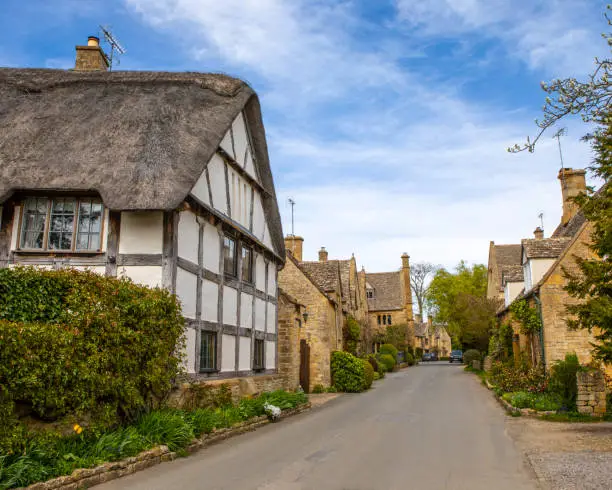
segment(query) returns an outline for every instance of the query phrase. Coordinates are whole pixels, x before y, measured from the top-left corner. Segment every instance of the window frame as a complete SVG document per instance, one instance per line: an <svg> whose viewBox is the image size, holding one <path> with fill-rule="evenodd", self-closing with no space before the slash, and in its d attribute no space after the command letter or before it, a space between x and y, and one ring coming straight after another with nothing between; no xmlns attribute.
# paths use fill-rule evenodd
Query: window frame
<svg viewBox="0 0 612 490"><path fill-rule="evenodd" d="M218 336L217 332L205 330L202 330L200 334L200 344L199 367L199 373L213 373L218 372L217 363L217 358ZM207 337L210 336L213 340L213 346L212 350L213 356L212 363L213 367L202 367L202 357L203 347L202 343L205 337Z"/></svg>
<svg viewBox="0 0 612 490"><path fill-rule="evenodd" d="M241 274L242 281L251 284L255 283L254 276L254 249L250 246L243 243L242 242L240 250ZM243 254L247 250L249 251L248 268L248 277L245 278L245 258Z"/></svg>
<svg viewBox="0 0 612 490"><path fill-rule="evenodd" d="M265 370L265 360L264 343L265 345L264 339L254 339L253 362L252 361L253 371L258 372ZM257 363L259 353L261 356L261 363L259 366ZM260 348L257 347L260 346Z"/></svg>
<svg viewBox="0 0 612 490"><path fill-rule="evenodd" d="M233 236L226 233L225 232L223 240L223 272L226 277L237 279L238 277L238 240ZM226 270L227 260L225 252L226 248L226 240L230 241L234 244L233 253L233 269L230 273Z"/></svg>
<svg viewBox="0 0 612 490"><path fill-rule="evenodd" d="M102 200L98 196L76 195L63 194L51 195L43 195L31 194L23 197L19 202L20 209L18 218L19 220L18 228L16 253L68 254L99 254L103 253L103 246L106 209ZM50 237L51 233L58 233L51 229L51 222L53 206L55 202L60 200L72 200L74 204L71 244L70 249L57 249L49 248ZM77 246L79 235L79 216L81 203L86 201L93 202L100 205L100 226L98 234L99 238L98 248L94 249L78 249ZM43 230L42 228L43 239L41 248L34 248L24 247L25 230L26 204L29 199L46 200L46 211L44 215ZM93 234L89 230L86 235Z"/></svg>

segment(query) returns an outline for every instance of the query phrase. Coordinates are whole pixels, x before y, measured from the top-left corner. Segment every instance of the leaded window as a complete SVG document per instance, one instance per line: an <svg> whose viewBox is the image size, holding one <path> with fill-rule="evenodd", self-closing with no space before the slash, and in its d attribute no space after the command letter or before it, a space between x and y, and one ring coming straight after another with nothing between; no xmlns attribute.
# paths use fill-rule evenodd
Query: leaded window
<svg viewBox="0 0 612 490"><path fill-rule="evenodd" d="M265 368L264 361L264 340L255 339L254 349L253 370L262 370Z"/></svg>
<svg viewBox="0 0 612 490"><path fill-rule="evenodd" d="M241 250L242 258L242 280L251 283L253 282L253 252L252 248L243 245Z"/></svg>
<svg viewBox="0 0 612 490"><path fill-rule="evenodd" d="M101 250L101 235L103 215L103 206L99 199L87 198L58 197L52 199L44 197L30 197L24 200L21 226L20 249L25 250L58 251L87 251L96 252Z"/></svg>
<svg viewBox="0 0 612 490"><path fill-rule="evenodd" d="M216 370L216 358L217 338L217 334L214 332L201 331L201 338L200 361L200 371L203 372Z"/></svg>
<svg viewBox="0 0 612 490"><path fill-rule="evenodd" d="M237 274L237 261L236 240L230 237L226 236L224 238L224 270L225 274L235 277Z"/></svg>

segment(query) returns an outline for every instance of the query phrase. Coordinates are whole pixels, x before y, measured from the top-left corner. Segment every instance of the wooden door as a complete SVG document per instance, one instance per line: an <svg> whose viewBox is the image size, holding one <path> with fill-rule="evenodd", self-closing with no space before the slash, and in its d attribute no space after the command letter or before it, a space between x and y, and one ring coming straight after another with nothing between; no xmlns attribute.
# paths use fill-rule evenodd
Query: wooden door
<svg viewBox="0 0 612 490"><path fill-rule="evenodd" d="M307 340L302 339L300 343L300 385L305 392L309 394L310 386L310 347L306 341Z"/></svg>

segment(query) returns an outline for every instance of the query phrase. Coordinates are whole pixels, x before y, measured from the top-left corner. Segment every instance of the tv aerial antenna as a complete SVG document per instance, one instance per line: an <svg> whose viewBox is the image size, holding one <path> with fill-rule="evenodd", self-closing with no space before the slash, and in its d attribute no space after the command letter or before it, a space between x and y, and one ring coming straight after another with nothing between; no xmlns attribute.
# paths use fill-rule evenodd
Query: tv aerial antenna
<svg viewBox="0 0 612 490"><path fill-rule="evenodd" d="M544 214L545 213L541 212L538 214L538 218L540 218L541 224L541 229L544 230L544 222L543 220Z"/></svg>
<svg viewBox="0 0 612 490"><path fill-rule="evenodd" d="M126 50L122 46L117 39L111 32L109 27L100 25L100 28L103 34L105 41L110 45L109 66L109 71L112 71L114 59L116 59L116 65L120 64L119 56L125 54Z"/></svg>
<svg viewBox="0 0 612 490"><path fill-rule="evenodd" d="M560 139L561 141L561 136L563 136L567 135L567 128L563 127L558 130L552 137L553 139L557 139L559 151L561 167L560 173L561 171L561 178L564 186L565 188L565 183L564 168L565 170L563 159L561 144Z"/></svg>
<svg viewBox="0 0 612 490"><path fill-rule="evenodd" d="M296 202L291 197L290 199L289 197L288 202L291 207L291 235L294 236L294 209Z"/></svg>

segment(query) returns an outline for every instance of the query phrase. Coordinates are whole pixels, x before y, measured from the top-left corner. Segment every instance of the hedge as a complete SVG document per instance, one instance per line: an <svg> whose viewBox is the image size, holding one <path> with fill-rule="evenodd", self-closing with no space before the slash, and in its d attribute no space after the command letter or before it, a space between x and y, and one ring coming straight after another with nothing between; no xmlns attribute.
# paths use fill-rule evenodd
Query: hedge
<svg viewBox="0 0 612 490"><path fill-rule="evenodd" d="M15 403L43 419L55 419L68 414L85 413L109 421L118 417L130 418L165 397L180 370L184 324L178 301L167 291L139 286L126 279L119 279L69 269L50 271L31 268L0 269L0 386L7 387L3 397L5 405Z"/></svg>
<svg viewBox="0 0 612 490"><path fill-rule="evenodd" d="M396 364L396 362L394 358L389 354L383 354L378 356L378 363L384 365L387 372L388 372L392 371Z"/></svg>
<svg viewBox="0 0 612 490"><path fill-rule="evenodd" d="M340 351L333 351L331 358L331 362L332 384L336 387L338 391L347 392L360 392L368 389L371 385L373 378L373 368L371 371L371 378L369 369L371 366L369 362L363 359L358 358L349 353Z"/></svg>
<svg viewBox="0 0 612 490"><path fill-rule="evenodd" d="M473 360L481 360L481 355L479 351L475 349L470 349L463 353L463 361L467 366L471 366Z"/></svg>

